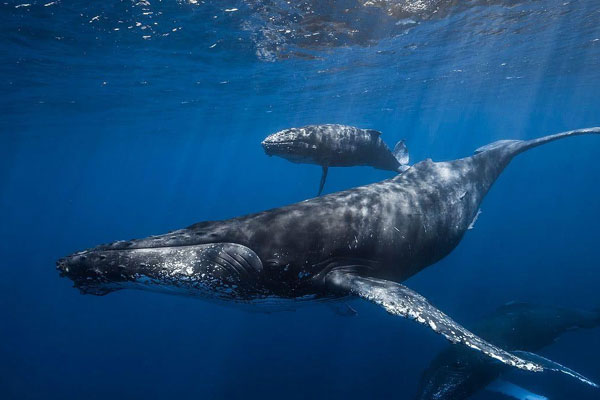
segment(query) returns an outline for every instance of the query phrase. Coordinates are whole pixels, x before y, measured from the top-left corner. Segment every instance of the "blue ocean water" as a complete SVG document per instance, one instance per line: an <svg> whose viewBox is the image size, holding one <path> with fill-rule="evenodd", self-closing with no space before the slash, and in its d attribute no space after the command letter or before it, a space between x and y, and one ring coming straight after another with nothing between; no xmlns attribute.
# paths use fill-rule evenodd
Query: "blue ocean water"
<svg viewBox="0 0 600 400"><path fill-rule="evenodd" d="M162 233L200 221L232 217L304 200L316 194L321 168L264 156L260 140L279 129L318 123L339 123L380 130L389 145L405 138L413 161L457 159L494 140L532 138L565 130L600 125L600 7L596 1L471 1L458 5L449 0L327 1L104 1L8 1L0 4L0 258L0 397L4 399L211 398L341 398L413 399L422 370L447 342L420 325L389 315L376 306L356 299L350 303L359 315L343 318L319 303L288 312L261 314L190 298L124 290L101 297L81 294L54 270L57 258L105 242ZM579 137L538 148L516 158L486 197L478 223L451 255L405 282L455 319L468 324L507 301L516 300L591 309L600 306L598 252L600 212L600 143L597 137ZM567 333L542 354L600 381L600 329ZM515 374L515 381L552 399L598 399L600 392L563 378ZM326 193L389 178L390 172L358 167L330 169ZM501 399L500 395L481 391L476 399Z"/></svg>

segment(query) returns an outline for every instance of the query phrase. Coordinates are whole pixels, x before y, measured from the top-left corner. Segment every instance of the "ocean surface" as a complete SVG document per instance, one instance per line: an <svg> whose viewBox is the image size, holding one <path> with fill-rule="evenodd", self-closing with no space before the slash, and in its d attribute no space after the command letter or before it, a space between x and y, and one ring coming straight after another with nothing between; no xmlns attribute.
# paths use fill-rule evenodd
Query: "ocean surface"
<svg viewBox="0 0 600 400"><path fill-rule="evenodd" d="M322 169L265 156L260 144L264 136L284 128L323 123L339 123L380 130L388 145L405 138L413 161L454 159L472 154L475 148L498 139L523 139L600 124L600 5L597 0L481 1L419 0L264 1L154 0L128 1L4 0L0 5L0 336L0 399L413 399L421 373L447 341L422 326L385 313L380 307L360 300L349 301L359 315L344 318L319 303L288 312L256 313L191 298L124 290L101 297L81 294L54 269L57 258L101 243L159 234L200 221L232 217L300 201L315 196ZM504 172L483 203L481 217L452 254L405 282L462 324L472 323L502 304L514 300L589 309L600 307L600 138L578 137L540 147L518 157ZM600 329L569 332L540 353L600 382ZM600 392L563 377L514 373L513 381L551 399L599 399ZM366 167L329 169L326 194L388 178L394 174ZM502 399L501 395L481 391L474 399Z"/></svg>

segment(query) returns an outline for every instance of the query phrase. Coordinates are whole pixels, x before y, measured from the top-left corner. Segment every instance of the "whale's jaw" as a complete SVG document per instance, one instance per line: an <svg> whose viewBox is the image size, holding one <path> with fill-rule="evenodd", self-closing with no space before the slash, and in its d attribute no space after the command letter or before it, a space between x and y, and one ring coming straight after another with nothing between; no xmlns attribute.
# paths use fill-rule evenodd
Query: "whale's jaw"
<svg viewBox="0 0 600 400"><path fill-rule="evenodd" d="M262 263L256 254L246 247L231 243L216 243L185 246L125 249L121 250L92 249L76 253L57 261L57 268L62 276L71 279L76 287L84 294L104 295L113 291L126 288L131 288L204 297L213 297L227 299L236 299L260 295L262 290L261 279Z"/></svg>

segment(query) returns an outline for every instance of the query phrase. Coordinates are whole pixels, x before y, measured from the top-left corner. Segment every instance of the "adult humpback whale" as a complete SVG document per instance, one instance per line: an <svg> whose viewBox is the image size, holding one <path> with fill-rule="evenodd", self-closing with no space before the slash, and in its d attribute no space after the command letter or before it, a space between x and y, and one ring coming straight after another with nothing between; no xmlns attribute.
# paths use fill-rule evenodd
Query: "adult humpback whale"
<svg viewBox="0 0 600 400"><path fill-rule="evenodd" d="M329 167L366 166L397 172L405 171L408 167L409 158L408 151L403 141L399 141L392 152L380 137L381 132L370 129L362 129L350 126L335 124L325 124L321 125L311 125L299 128L292 128L283 130L270 135L261 143L267 155L271 156L276 155L296 163L307 163L321 165L322 169L322 175L317 196L321 194L325 183Z"/></svg>
<svg viewBox="0 0 600 400"><path fill-rule="evenodd" d="M560 307L513 302L503 306L473 326L473 332L495 344L509 350L530 351L536 352L552 343L563 333L577 329L588 329L600 326L600 311L587 311L568 309ZM544 397L534 394L513 384L497 379L510 367L496 363L476 352L454 346L445 349L436 356L422 376L416 400L464 400L487 386L489 390L497 391L522 400L548 400ZM597 385L573 371L567 371L573 376L593 386Z"/></svg>
<svg viewBox="0 0 600 400"><path fill-rule="evenodd" d="M542 371L543 366L505 351L472 334L432 305L423 297L399 283L446 256L457 246L477 212L484 197L494 182L515 155L542 144L575 135L600 133L599 127L561 133L529 141L516 140L495 142L477 150L474 156L447 162L422 161L394 178L263 212L226 220L203 222L167 234L129 241L119 241L76 253L57 261L57 268L84 293L102 294L129 287L242 302L267 301L274 298L293 299L325 299L355 295L379 304L392 314L413 319L439 333L454 343L461 343L509 365L528 370Z"/></svg>

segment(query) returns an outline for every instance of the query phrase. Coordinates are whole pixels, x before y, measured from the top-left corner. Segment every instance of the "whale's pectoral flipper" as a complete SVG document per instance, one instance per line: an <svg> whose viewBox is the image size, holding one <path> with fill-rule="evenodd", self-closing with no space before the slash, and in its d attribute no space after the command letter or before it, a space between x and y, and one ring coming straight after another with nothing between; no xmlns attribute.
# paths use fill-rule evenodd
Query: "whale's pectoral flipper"
<svg viewBox="0 0 600 400"><path fill-rule="evenodd" d="M548 398L544 396L533 393L521 387L509 382L499 379L497 379L487 386L486 389L490 391L500 393L513 398L520 400L548 400Z"/></svg>
<svg viewBox="0 0 600 400"><path fill-rule="evenodd" d="M327 177L328 170L328 166L327 165L323 165L322 168L322 175L320 183L319 190L317 196L320 196L324 187L325 182Z"/></svg>
<svg viewBox="0 0 600 400"><path fill-rule="evenodd" d="M589 379L573 370L558 363L536 354L530 352L522 351L513 351L512 353L522 358L530 361L540 365L547 371L551 371L558 372L565 374L591 386L596 388L600 387L598 385Z"/></svg>
<svg viewBox="0 0 600 400"><path fill-rule="evenodd" d="M429 303L427 299L403 285L390 281L368 277L363 277L352 271L339 269L329 272L325 278L328 284L375 303L383 307L388 313L412 319L429 327L446 338L453 343L460 343L483 353L492 358L511 366L530 371L543 371L542 367L534 362L528 361L501 349L475 335L466 329Z"/></svg>

